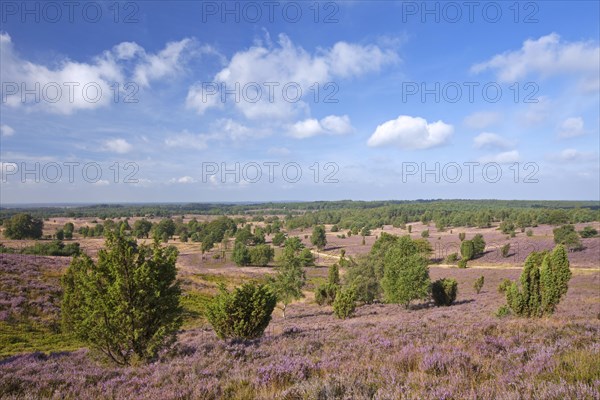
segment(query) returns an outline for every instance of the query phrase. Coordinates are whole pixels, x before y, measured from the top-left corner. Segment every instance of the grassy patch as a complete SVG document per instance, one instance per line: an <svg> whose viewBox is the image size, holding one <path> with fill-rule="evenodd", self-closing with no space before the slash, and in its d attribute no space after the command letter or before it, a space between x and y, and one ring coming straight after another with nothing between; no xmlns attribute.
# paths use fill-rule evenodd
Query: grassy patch
<svg viewBox="0 0 600 400"><path fill-rule="evenodd" d="M0 322L0 358L22 353L28 353L37 351L46 353L62 351L71 351L83 347L83 344L70 335L57 332L45 325L32 324L28 323L17 323L11 324L4 322Z"/></svg>
<svg viewBox="0 0 600 400"><path fill-rule="evenodd" d="M181 304L184 310L183 315L184 322L183 325L184 328L191 328L204 323L205 322L204 313L206 306L212 297L212 296L200 292L192 291L190 292L185 292L181 298Z"/></svg>

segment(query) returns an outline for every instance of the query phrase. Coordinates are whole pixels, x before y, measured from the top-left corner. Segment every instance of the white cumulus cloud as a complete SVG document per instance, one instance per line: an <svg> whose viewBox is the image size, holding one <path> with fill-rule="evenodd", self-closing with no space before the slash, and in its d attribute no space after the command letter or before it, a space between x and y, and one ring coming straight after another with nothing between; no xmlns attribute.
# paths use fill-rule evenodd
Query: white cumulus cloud
<svg viewBox="0 0 600 400"><path fill-rule="evenodd" d="M125 139L118 138L116 139L109 139L104 142L104 150L107 151L116 153L123 154L127 153L132 150L132 145L128 143Z"/></svg>
<svg viewBox="0 0 600 400"><path fill-rule="evenodd" d="M528 74L536 73L543 77L564 74L576 74L582 78L581 85L586 91L590 89L591 84L598 85L598 72L600 68L600 48L597 43L586 41L569 42L562 40L558 34L553 33L536 39L526 39L519 50L511 51L496 55L487 61L475 65L470 69L474 72L478 73L489 69L495 71L499 80L510 82L525 78Z"/></svg>
<svg viewBox="0 0 600 400"><path fill-rule="evenodd" d="M346 115L341 116L331 115L320 120L314 119L308 119L294 123L289 130L289 135L296 138L301 139L323 134L334 135L344 135L352 132L353 130L349 117Z"/></svg>
<svg viewBox="0 0 600 400"><path fill-rule="evenodd" d="M446 143L452 135L454 131L454 127L441 121L429 123L424 118L401 115L397 119L388 121L378 126L367 142L368 146L373 147L390 146L388 145L396 146L403 149L425 149L435 147Z"/></svg>

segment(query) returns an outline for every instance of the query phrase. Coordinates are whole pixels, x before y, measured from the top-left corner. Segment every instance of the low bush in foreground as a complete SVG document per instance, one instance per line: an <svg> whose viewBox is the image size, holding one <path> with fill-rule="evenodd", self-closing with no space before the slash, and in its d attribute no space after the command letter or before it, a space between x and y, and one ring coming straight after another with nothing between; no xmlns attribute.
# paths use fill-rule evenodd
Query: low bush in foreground
<svg viewBox="0 0 600 400"><path fill-rule="evenodd" d="M224 286L220 286L220 293L206 306L206 317L213 327L218 337L222 339L230 338L243 339L252 339L262 336L269 323L277 301L276 297L267 286L254 283L246 283L230 292L226 290Z"/></svg>
<svg viewBox="0 0 600 400"><path fill-rule="evenodd" d="M443 278L432 283L431 292L432 290L432 297L434 301L437 306L450 306L455 300L457 295L458 289L458 285L457 281L453 278Z"/></svg>

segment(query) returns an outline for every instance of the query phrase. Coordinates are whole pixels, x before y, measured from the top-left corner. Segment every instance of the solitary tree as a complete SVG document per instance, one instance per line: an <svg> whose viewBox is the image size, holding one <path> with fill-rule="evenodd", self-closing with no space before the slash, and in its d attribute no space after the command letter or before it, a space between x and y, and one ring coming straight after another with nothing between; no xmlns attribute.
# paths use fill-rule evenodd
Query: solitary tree
<svg viewBox="0 0 600 400"><path fill-rule="evenodd" d="M5 229L4 234L8 239L13 239L17 240L26 239L38 239L42 237L43 221L40 219L32 217L30 214L25 213L21 213L15 215L8 220L4 222Z"/></svg>
<svg viewBox="0 0 600 400"><path fill-rule="evenodd" d="M403 256L401 248L392 248L386 256L384 274L381 284L386 302L404 304L407 309L410 305L411 301L425 298L429 295L430 285L429 273L426 259L418 254Z"/></svg>
<svg viewBox="0 0 600 400"><path fill-rule="evenodd" d="M327 242L325 228L321 225L317 225L313 230L313 232L311 238L311 243L318 248L319 252L320 251L326 246Z"/></svg>
<svg viewBox="0 0 600 400"><path fill-rule="evenodd" d="M285 312L288 305L295 300L304 297L302 290L306 280L305 272L304 272L301 259L293 253L284 253L279 262L278 272L275 278L271 280L270 285L278 300L282 305L283 316L285 319Z"/></svg>
<svg viewBox="0 0 600 400"><path fill-rule="evenodd" d="M132 240L113 232L108 232L105 248L99 251L96 264L88 255L74 257L63 279L64 294L62 304L63 327L119 365L127 365L134 361L143 361L155 359L159 351L175 341L176 333L181 325L180 289L176 279L176 261L178 253L176 247L163 248L156 239L152 246L139 246Z"/></svg>

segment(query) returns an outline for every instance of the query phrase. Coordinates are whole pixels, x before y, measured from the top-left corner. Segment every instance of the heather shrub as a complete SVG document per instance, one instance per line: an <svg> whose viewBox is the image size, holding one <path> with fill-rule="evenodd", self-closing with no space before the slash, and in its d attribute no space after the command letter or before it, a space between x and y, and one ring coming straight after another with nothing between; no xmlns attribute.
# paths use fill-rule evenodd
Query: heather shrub
<svg viewBox="0 0 600 400"><path fill-rule="evenodd" d="M566 249L563 245L557 245L552 252L532 252L525 261L525 265L520 278L520 287L515 281L506 292L508 307L517 315L529 317L536 317L552 314L560 301L568 289L568 282L571 277Z"/></svg>
<svg viewBox="0 0 600 400"><path fill-rule="evenodd" d="M455 300L457 295L458 289L458 285L457 281L453 278L443 278L432 283L431 288L432 297L434 301L437 306L450 306Z"/></svg>
<svg viewBox="0 0 600 400"><path fill-rule="evenodd" d="M246 283L230 292L226 290L224 286L220 286L220 293L206 306L206 317L213 327L218 337L222 339L228 338L251 339L262 336L271 319L272 313L276 304L276 297L267 286L254 283Z"/></svg>
<svg viewBox="0 0 600 400"><path fill-rule="evenodd" d="M457 265L459 269L460 268L467 268L467 261L466 259L463 259L459 260Z"/></svg>
<svg viewBox="0 0 600 400"><path fill-rule="evenodd" d="M96 264L88 255L77 256L73 259L63 279L62 317L64 330L76 336L117 364L127 365L134 361L147 361L155 358L160 350L172 344L181 325L180 289L176 279L176 261L178 253L175 247L162 247L157 239L152 246L137 246L135 241L108 231L105 248L99 251Z"/></svg>
<svg viewBox="0 0 600 400"><path fill-rule="evenodd" d="M485 279L483 275L475 280L473 286L477 294L479 294L480 293L482 288L483 288Z"/></svg>
<svg viewBox="0 0 600 400"><path fill-rule="evenodd" d="M341 319L345 319L351 317L354 313L356 305L355 304L355 295L354 288L350 287L344 287L337 294L333 303L333 309L334 313L337 317Z"/></svg>

